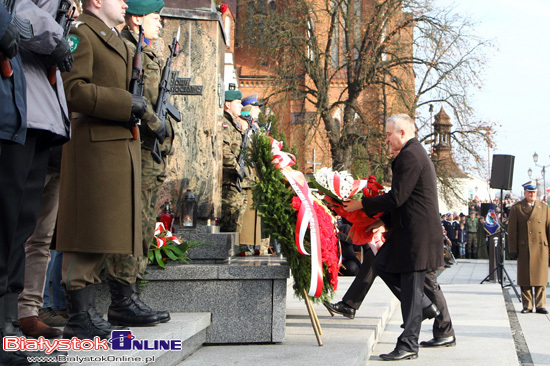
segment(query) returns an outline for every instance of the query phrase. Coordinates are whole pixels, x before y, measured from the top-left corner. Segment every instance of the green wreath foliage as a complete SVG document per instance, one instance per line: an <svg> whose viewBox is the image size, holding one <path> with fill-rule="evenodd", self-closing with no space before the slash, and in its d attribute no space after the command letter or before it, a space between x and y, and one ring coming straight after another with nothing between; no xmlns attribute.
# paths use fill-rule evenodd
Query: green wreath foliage
<svg viewBox="0 0 550 366"><path fill-rule="evenodd" d="M294 280L293 288L296 296L303 299L305 294L309 291L311 275L311 256L303 255L298 252L295 242L295 235L297 216L296 212L291 205L292 198L296 195L281 171L272 165L271 139L267 136L260 134L254 134L251 139L249 159L256 169L257 183L252 187L253 197L253 207L261 214L265 232L280 244L281 251L291 269ZM320 298L309 298L316 303L324 300L330 300L332 296L332 287L327 279L329 274L323 265L323 292ZM304 245L308 253L312 252L308 232L304 240Z"/></svg>

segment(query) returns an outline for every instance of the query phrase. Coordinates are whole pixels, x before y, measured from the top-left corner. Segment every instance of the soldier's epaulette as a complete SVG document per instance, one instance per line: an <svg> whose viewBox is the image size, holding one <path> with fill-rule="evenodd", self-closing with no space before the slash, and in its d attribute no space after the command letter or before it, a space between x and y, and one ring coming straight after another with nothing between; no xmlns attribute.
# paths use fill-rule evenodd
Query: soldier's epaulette
<svg viewBox="0 0 550 366"><path fill-rule="evenodd" d="M80 21L73 21L71 25L71 27L78 28L81 24L85 24L84 22Z"/></svg>

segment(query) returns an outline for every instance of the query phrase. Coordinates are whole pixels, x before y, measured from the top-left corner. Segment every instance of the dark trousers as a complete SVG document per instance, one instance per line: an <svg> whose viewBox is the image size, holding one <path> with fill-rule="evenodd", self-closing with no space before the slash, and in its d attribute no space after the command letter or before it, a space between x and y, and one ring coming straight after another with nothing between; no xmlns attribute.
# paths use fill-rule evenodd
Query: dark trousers
<svg viewBox="0 0 550 366"><path fill-rule="evenodd" d="M51 134L47 131L28 129L25 145L2 143L0 155L0 290L0 297L7 293L20 293L24 286L25 251L24 246L26 241L32 234L35 228L42 198L50 151Z"/></svg>
<svg viewBox="0 0 550 366"><path fill-rule="evenodd" d="M437 281L436 271L427 271L424 283L424 293L440 311L440 314L435 318L433 326L433 336L438 338L445 337L450 337L455 335L447 305L446 300Z"/></svg>
<svg viewBox="0 0 550 366"><path fill-rule="evenodd" d="M437 281L436 271L428 271L425 276L424 283L424 292L425 296L422 301L422 308L430 305L429 300L439 309L440 313L434 320L433 329L433 337L450 337L455 335L447 305L446 300ZM366 252L358 274L345 294L342 299L348 306L358 310L371 287L376 277L374 266L375 256L369 248ZM401 294L399 289L394 287L390 287L393 293L401 300Z"/></svg>
<svg viewBox="0 0 550 366"><path fill-rule="evenodd" d="M370 289L376 277L373 266L375 257L371 249L367 245L364 252L363 261L359 269L359 272L343 297L343 301L349 306L357 310L361 305L366 295Z"/></svg>
<svg viewBox="0 0 550 366"><path fill-rule="evenodd" d="M388 256L388 250L382 250L389 243L386 243L377 254L374 265L376 274L382 278L382 279L394 294L401 302L401 310L404 323L404 329L397 341L396 349L414 352L418 352L418 340L421 327L422 317L422 309L432 304L427 297L423 294L426 271L421 271L398 273L389 273L385 271L385 265L388 260L392 260Z"/></svg>

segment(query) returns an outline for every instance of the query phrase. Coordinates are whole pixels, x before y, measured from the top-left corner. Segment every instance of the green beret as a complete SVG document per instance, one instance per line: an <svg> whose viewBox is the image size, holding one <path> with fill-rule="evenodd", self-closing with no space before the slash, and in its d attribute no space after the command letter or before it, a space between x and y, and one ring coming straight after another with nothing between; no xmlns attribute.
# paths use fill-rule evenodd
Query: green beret
<svg viewBox="0 0 550 366"><path fill-rule="evenodd" d="M133 15L142 16L147 15L153 13L160 12L165 5L163 0L128 0L126 3L128 6L125 13Z"/></svg>
<svg viewBox="0 0 550 366"><path fill-rule="evenodd" d="M240 91L236 90L226 90L225 93L225 101L231 101L238 100L242 99L242 94Z"/></svg>

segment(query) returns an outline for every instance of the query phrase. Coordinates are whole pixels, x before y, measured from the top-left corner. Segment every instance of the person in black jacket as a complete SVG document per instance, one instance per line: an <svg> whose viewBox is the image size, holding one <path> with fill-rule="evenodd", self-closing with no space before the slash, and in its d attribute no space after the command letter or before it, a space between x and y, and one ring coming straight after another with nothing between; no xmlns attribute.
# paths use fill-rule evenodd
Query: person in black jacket
<svg viewBox="0 0 550 366"><path fill-rule="evenodd" d="M439 212L436 176L434 167L424 148L415 137L415 127L414 120L405 114L399 114L388 118L386 126L386 140L389 144L393 158L392 167L392 189L386 194L375 197L365 197L361 201L349 200L344 203L345 210L350 212L361 208L370 216L385 212L373 227L375 231L384 224L389 230L385 242L375 259L375 271L401 301L401 308L404 321L404 330L398 338L395 349L391 353L379 355L383 360L397 360L417 358L418 352L418 340L422 318L424 282L427 271L431 271L443 265L443 250ZM428 346L455 345L454 335L445 339L433 338Z"/></svg>

